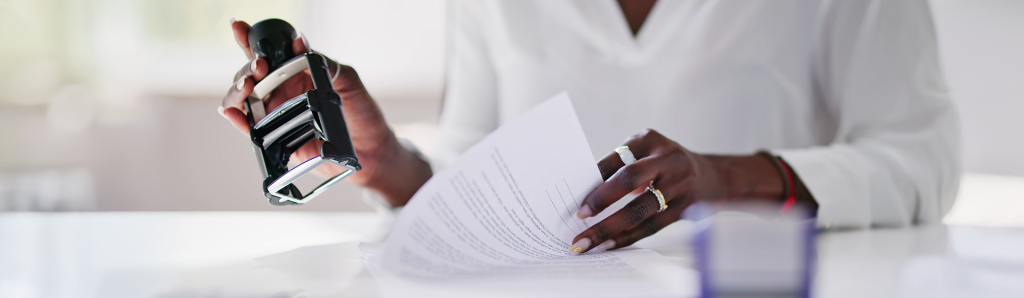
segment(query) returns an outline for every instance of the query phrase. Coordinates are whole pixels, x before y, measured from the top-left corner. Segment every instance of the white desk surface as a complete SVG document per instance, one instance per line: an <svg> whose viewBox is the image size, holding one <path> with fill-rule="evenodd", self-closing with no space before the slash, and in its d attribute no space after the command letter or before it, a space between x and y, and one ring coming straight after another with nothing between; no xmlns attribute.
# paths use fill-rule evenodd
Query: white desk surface
<svg viewBox="0 0 1024 298"><path fill-rule="evenodd" d="M379 295L376 283L363 267L354 242L379 240L378 218L372 213L230 212L142 212L136 213L0 213L0 297L286 297L304 290L309 297L371 297ZM820 234L818 241L819 256L813 297L967 297L977 294L988 296L1024 297L1024 288L1011 281L1024 279L1024 230L935 225L898 229L831 231ZM692 261L688 240L692 225L687 222L679 222L636 245L656 250L681 266L691 266Z"/></svg>

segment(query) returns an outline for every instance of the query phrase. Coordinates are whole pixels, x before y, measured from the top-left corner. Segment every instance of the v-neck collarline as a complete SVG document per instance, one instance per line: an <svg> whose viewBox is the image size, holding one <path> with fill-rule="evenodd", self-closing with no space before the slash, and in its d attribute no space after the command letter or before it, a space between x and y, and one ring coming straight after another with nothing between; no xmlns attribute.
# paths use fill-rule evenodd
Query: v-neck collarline
<svg viewBox="0 0 1024 298"><path fill-rule="evenodd" d="M649 40L663 30L667 30L665 22L663 19L669 2L677 2L672 0L662 0L656 1L654 5L641 25L636 35L633 34L628 22L622 9L617 2L617 0L602 0L602 5L604 13L615 23L612 27L614 32L612 34L617 43L620 43L635 51L643 50L651 41Z"/></svg>

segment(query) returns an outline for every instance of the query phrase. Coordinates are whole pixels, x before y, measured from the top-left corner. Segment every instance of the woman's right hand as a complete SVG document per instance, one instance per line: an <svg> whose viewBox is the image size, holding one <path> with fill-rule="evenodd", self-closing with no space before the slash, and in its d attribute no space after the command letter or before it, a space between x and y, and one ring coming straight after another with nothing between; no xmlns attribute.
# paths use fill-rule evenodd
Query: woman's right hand
<svg viewBox="0 0 1024 298"><path fill-rule="evenodd" d="M402 206L431 175L429 165L414 154L404 149L386 123L380 110L362 83L354 68L328 60L329 71L333 77L333 86L342 99L343 113L362 169L348 177L346 181L375 190L394 206ZM236 40L250 61L236 73L233 85L225 96L218 110L234 127L247 136L250 128L243 108L244 102L252 92L255 84L268 74L268 65L264 59L253 59L248 40L249 25L242 21L232 21L231 25ZM290 99L312 89L312 82L307 70L305 75L294 76L276 88L264 102L266 111L271 111ZM299 149L290 157L294 160L307 160L320 154L319 149L322 141L314 139ZM313 171L319 175L330 178L346 169L332 164L324 164ZM302 35L293 41L294 53L306 53L311 51L308 41Z"/></svg>

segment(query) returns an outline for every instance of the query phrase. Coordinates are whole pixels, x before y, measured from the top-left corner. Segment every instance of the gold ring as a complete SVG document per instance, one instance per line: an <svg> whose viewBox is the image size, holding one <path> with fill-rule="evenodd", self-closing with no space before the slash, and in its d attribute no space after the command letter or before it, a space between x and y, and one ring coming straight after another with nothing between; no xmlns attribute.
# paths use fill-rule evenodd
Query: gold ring
<svg viewBox="0 0 1024 298"><path fill-rule="evenodd" d="M621 146L614 149L614 150L619 156L621 161L626 165L633 164L631 163L636 162L636 161L635 157L631 151L628 146Z"/></svg>
<svg viewBox="0 0 1024 298"><path fill-rule="evenodd" d="M658 211L658 212L662 212L668 208L665 198L661 191L657 189L652 186L648 186L647 189L649 191L655 195L660 205Z"/></svg>

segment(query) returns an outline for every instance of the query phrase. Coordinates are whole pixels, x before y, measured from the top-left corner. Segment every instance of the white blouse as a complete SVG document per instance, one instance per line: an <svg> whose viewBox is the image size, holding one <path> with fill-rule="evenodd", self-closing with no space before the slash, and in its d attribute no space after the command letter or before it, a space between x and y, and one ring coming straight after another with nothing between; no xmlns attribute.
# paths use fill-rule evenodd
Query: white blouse
<svg viewBox="0 0 1024 298"><path fill-rule="evenodd" d="M699 153L746 154L769 148L791 165L820 205L818 220L821 226L868 227L878 225L901 226L919 222L938 222L953 204L960 174L960 140L957 111L950 100L938 60L936 38L927 1L704 0L658 1L636 37L632 35L618 4L614 0L576 1L530 0L503 1L457 0L450 5L451 29L447 84L435 153L431 154L433 163L445 165L494 129L563 89L569 92L596 159L605 156L628 137L646 128L653 128L691 150Z"/></svg>

